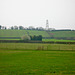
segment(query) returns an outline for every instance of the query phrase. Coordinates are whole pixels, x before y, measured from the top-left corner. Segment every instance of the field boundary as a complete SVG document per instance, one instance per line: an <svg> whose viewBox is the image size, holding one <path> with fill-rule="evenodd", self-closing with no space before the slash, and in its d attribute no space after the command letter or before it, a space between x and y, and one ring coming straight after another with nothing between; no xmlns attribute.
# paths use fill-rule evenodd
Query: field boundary
<svg viewBox="0 0 75 75"><path fill-rule="evenodd" d="M75 40L75 37L41 37L44 39L58 39L61 40L59 39L68 40ZM21 37L0 37L0 39L21 39ZM28 35L30 35L29 33Z"/></svg>
<svg viewBox="0 0 75 75"><path fill-rule="evenodd" d="M75 42L60 42L48 41L49 42L45 41L47 42L43 41L30 41L18 40L0 40L0 43L43 43L56 44L75 44Z"/></svg>

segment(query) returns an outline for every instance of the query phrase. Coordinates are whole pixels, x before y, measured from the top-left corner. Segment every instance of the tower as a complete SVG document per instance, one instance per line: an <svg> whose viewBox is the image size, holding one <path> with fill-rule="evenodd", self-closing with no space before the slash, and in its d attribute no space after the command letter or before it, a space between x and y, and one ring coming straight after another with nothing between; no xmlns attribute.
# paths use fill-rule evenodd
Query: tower
<svg viewBox="0 0 75 75"><path fill-rule="evenodd" d="M46 21L46 30L50 29L49 28L49 23L47 19Z"/></svg>

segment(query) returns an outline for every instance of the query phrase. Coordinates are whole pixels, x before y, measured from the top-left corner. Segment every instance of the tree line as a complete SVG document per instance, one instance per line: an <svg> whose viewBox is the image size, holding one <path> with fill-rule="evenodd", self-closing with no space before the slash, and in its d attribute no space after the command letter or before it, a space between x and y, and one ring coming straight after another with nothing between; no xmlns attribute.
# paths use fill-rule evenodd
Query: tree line
<svg viewBox="0 0 75 75"><path fill-rule="evenodd" d="M42 31L46 30L46 29L47 28L40 27L36 27L36 28L32 26L27 27L21 26L12 26L8 28L5 26L0 25L0 29L4 29L4 30L8 29L15 30L38 30ZM55 28L48 28L47 30L50 31L75 31L75 30L67 29L60 29L56 30Z"/></svg>
<svg viewBox="0 0 75 75"><path fill-rule="evenodd" d="M27 27L21 26L12 26L8 28L4 26L0 25L0 29L4 29L7 30L5 29L17 30L42 30L40 31L46 30L46 28L40 27L36 27L36 28L32 26ZM54 28L50 28L47 30L56 30Z"/></svg>
<svg viewBox="0 0 75 75"><path fill-rule="evenodd" d="M36 28L32 26L27 27L19 26L12 26L8 28L4 26L1 26L0 24L0 29L4 29L7 30L5 29L17 30L46 30L42 27L36 27Z"/></svg>
<svg viewBox="0 0 75 75"><path fill-rule="evenodd" d="M30 41L28 40L37 41L42 41L42 35L37 35L39 36L33 35L34 36L29 35L31 36L25 35L21 37L21 40Z"/></svg>
<svg viewBox="0 0 75 75"><path fill-rule="evenodd" d="M35 34L34 36L30 36L31 40L37 40L42 41L42 35L36 36Z"/></svg>

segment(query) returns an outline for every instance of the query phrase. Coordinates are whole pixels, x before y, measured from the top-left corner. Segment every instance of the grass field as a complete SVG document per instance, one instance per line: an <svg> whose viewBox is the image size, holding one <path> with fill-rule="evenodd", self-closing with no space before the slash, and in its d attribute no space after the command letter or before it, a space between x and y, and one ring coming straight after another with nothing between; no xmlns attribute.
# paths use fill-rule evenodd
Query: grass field
<svg viewBox="0 0 75 75"><path fill-rule="evenodd" d="M0 43L0 75L75 75L75 45L71 44L72 45L64 44L44 44L36 43L38 44L34 43Z"/></svg>
<svg viewBox="0 0 75 75"><path fill-rule="evenodd" d="M75 44L49 44L35 43L0 43L0 50L50 50L48 51L53 50L75 50Z"/></svg>
<svg viewBox="0 0 75 75"><path fill-rule="evenodd" d="M29 35L41 35L44 37L49 37L48 33L44 31L32 30L0 30L0 37L22 37L24 35L28 35L27 33L28 31Z"/></svg>
<svg viewBox="0 0 75 75"><path fill-rule="evenodd" d="M75 51L32 51L16 50L0 50L0 75L75 75L75 59L74 61L75 57Z"/></svg>
<svg viewBox="0 0 75 75"><path fill-rule="evenodd" d="M64 40L52 39L42 39L42 41L49 41L60 42L75 42L75 40Z"/></svg>
<svg viewBox="0 0 75 75"><path fill-rule="evenodd" d="M31 30L0 30L0 37L22 37L23 35L27 35L29 32L29 35L42 35L44 37L53 37L51 36L56 37L75 37L75 31L51 31L48 33L45 31ZM50 34L49 35L49 33L50 33Z"/></svg>
<svg viewBox="0 0 75 75"><path fill-rule="evenodd" d="M0 39L1 40L22 40L20 39Z"/></svg>
<svg viewBox="0 0 75 75"><path fill-rule="evenodd" d="M52 31L49 33L52 33L54 37L75 37L75 31Z"/></svg>

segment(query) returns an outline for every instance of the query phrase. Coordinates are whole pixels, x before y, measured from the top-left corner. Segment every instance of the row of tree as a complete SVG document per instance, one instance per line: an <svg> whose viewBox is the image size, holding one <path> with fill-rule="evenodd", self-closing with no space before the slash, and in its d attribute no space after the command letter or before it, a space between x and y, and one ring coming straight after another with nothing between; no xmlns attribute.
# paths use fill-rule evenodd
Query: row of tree
<svg viewBox="0 0 75 75"><path fill-rule="evenodd" d="M7 29L7 27L3 26L0 25L0 29Z"/></svg>
<svg viewBox="0 0 75 75"><path fill-rule="evenodd" d="M55 30L55 28L48 28L48 29L41 27L36 27L36 28L32 26L27 27L19 26L12 26L9 28L8 28L4 26L0 25L0 29L3 29L7 30L5 29L17 30L37 30L44 31L42 30L54 31L75 31L75 30L67 29Z"/></svg>
<svg viewBox="0 0 75 75"><path fill-rule="evenodd" d="M34 36L30 36L31 40L37 40L42 41L42 35L36 36L35 34Z"/></svg>
<svg viewBox="0 0 75 75"><path fill-rule="evenodd" d="M37 41L39 41L37 40L42 41L42 35L36 36L37 35L31 36L25 35L21 37L21 39L27 41L32 40Z"/></svg>
<svg viewBox="0 0 75 75"><path fill-rule="evenodd" d="M18 30L46 30L45 28L41 27L36 27L36 28L32 26L30 26L27 28L28 27L18 26L12 26L9 28L8 28L4 26L1 26L0 24L0 29L5 29ZM54 28L50 28L48 30L56 30Z"/></svg>

